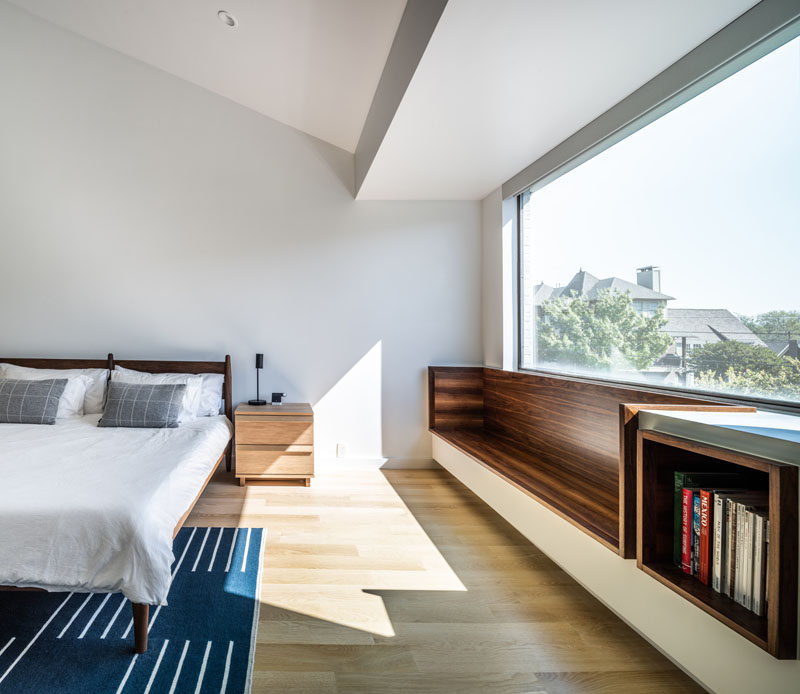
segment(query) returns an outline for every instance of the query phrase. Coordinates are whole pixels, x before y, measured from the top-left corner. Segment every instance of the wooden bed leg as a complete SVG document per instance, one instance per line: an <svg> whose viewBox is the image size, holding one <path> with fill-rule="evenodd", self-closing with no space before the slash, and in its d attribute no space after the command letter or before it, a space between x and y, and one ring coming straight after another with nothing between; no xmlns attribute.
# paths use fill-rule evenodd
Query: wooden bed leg
<svg viewBox="0 0 800 694"><path fill-rule="evenodd" d="M132 603L135 645L135 650L137 654L141 654L147 651L148 639L149 609L149 605Z"/></svg>

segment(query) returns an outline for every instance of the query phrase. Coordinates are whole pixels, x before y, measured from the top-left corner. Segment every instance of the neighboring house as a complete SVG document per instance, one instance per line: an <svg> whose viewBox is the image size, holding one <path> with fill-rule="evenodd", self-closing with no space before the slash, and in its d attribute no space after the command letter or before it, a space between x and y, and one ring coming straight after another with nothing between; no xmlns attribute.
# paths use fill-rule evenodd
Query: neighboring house
<svg viewBox="0 0 800 694"><path fill-rule="evenodd" d="M596 300L602 291L607 290L629 293L635 310L642 315L653 315L660 307L668 321L663 330L673 338L673 342L664 355L655 362L644 375L655 382L677 385L687 378L684 360L693 349L705 344L731 340L762 346L767 345L728 309L695 309L667 308L667 302L675 298L661 292L660 269L654 265L637 268L637 284L615 277L600 279L581 269L566 286L554 287L541 283L534 288L534 304L539 312L542 303L550 299L562 297L581 297L591 301ZM797 349L797 341L794 345L783 343L774 351L791 356Z"/></svg>
<svg viewBox="0 0 800 694"><path fill-rule="evenodd" d="M726 309L690 309L670 308L667 314L668 322L663 330L673 337L677 355L681 354L682 344L685 338L687 353L703 344L732 340L760 346L766 346L764 342L730 311Z"/></svg>
<svg viewBox="0 0 800 694"><path fill-rule="evenodd" d="M779 356L790 357L797 359L800 359L800 349L797 339L788 339L790 340L770 341L766 341L766 345Z"/></svg>
<svg viewBox="0 0 800 694"><path fill-rule="evenodd" d="M559 297L581 297L592 301L597 300L600 293L607 290L630 294L635 311L645 315L653 315L658 308L666 308L666 303L674 298L660 292L660 270L652 265L637 269L637 284L615 277L600 279L581 269L566 286L554 287L541 283L534 288L534 305L539 306L547 300Z"/></svg>

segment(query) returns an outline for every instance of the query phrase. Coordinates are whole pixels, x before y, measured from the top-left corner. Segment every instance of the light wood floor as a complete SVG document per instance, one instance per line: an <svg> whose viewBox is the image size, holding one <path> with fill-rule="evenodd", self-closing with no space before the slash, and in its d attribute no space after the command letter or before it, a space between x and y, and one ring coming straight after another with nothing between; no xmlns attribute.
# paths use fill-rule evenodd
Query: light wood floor
<svg viewBox="0 0 800 694"><path fill-rule="evenodd" d="M220 471L187 521L187 525L261 526L267 529L262 585L262 597L253 682L253 692L370 693L561 693L574 692L643 693L694 692L703 690L604 607L452 476L441 470L383 470L331 464L307 488L295 486L235 486L231 477Z"/></svg>

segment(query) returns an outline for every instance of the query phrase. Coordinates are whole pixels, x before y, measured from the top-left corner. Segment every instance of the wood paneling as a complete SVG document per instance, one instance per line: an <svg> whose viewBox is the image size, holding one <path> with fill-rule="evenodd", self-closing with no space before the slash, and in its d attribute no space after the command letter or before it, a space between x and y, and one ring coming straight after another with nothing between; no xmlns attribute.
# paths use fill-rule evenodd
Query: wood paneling
<svg viewBox="0 0 800 694"><path fill-rule="evenodd" d="M429 427L439 429L463 427L481 427L483 423L483 396L484 386L483 379L484 367L429 367Z"/></svg>
<svg viewBox="0 0 800 694"><path fill-rule="evenodd" d="M636 428L623 428L620 423L621 405L628 402L644 405L715 405L710 401L651 391L633 386L621 386L525 372L514 372L485 367L429 367L429 418L431 431L456 442L472 457L506 477L627 558L635 557L636 491L635 439L624 445ZM476 430L465 435L461 429Z"/></svg>
<svg viewBox="0 0 800 694"><path fill-rule="evenodd" d="M433 434L438 436L533 497L570 522L586 532L615 552L618 548L617 534L618 522L617 490L599 486L582 475L580 470L567 461L552 461L533 452L527 452L514 442L485 430L473 429L434 431Z"/></svg>

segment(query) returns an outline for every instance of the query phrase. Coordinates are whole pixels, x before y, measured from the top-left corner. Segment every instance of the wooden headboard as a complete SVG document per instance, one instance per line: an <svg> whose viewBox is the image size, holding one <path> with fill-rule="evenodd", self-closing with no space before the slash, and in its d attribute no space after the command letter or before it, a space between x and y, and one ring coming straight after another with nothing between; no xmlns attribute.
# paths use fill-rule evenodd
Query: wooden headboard
<svg viewBox="0 0 800 694"><path fill-rule="evenodd" d="M107 368L110 372L117 365L126 368L153 373L186 373L190 374L211 373L224 374L223 392L224 413L232 422L233 416L231 366L231 359L228 354L223 361L171 361L149 360L115 360L113 354L109 353L106 359L61 359L31 358L10 358L0 357L0 363L9 363L21 366L35 368L64 369L97 368Z"/></svg>

